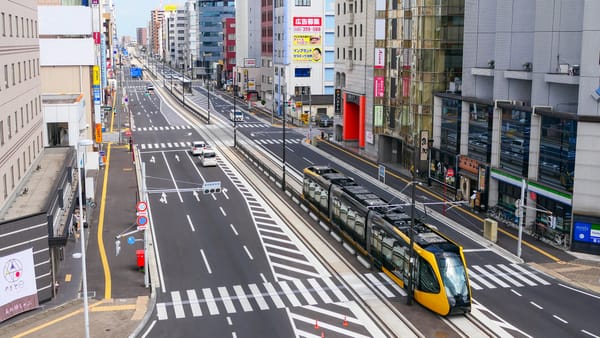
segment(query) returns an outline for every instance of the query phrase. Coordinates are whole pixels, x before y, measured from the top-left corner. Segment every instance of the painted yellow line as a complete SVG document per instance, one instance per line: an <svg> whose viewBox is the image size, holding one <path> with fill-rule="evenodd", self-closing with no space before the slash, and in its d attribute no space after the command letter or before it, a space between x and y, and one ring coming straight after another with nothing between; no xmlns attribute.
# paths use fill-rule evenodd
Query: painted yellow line
<svg viewBox="0 0 600 338"><path fill-rule="evenodd" d="M375 168L379 166L371 161L355 155L355 154L328 141L327 144L348 155L362 162ZM538 247L533 244L523 240L522 244L534 250L543 255L556 262L561 262L562 260ZM478 215L471 212L470 211L459 206L454 208L482 222L482 228L484 219ZM416 188L422 192L440 201L442 201L437 194L435 194L417 185ZM396 178L400 180L406 184L408 184L410 181L404 178L393 173L385 174ZM498 229L498 231L510 237L515 240L518 240L518 237L507 231L503 229Z"/></svg>
<svg viewBox="0 0 600 338"><path fill-rule="evenodd" d="M70 274L66 274L65 277L65 282L70 282L72 278L72 275Z"/></svg>
<svg viewBox="0 0 600 338"><path fill-rule="evenodd" d="M101 201L100 206L97 237L100 256L104 272L105 282L105 292L104 299L111 299L112 288L110 268L108 262L104 245L103 238L104 230L103 230L106 205L106 200L108 181L110 165L110 160L112 143L108 143L107 156L105 165L104 178L104 183L102 189Z"/></svg>
<svg viewBox="0 0 600 338"><path fill-rule="evenodd" d="M31 334L39 331L57 323L81 313L83 313L83 305L82 308L50 321L21 333L17 335L13 336L13 338L19 338L24 337ZM90 311L95 307L100 305L104 303L104 299L94 304L87 306Z"/></svg>
<svg viewBox="0 0 600 338"><path fill-rule="evenodd" d="M93 312L102 312L117 311L136 310L136 305L134 304L128 304L126 305L118 305L97 307L89 311Z"/></svg>

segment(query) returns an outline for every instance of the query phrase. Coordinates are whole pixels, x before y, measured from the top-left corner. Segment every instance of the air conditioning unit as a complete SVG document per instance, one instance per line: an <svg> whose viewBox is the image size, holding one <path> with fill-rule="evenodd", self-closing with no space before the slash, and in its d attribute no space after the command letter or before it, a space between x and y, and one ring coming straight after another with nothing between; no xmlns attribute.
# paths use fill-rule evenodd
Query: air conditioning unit
<svg viewBox="0 0 600 338"><path fill-rule="evenodd" d="M532 70L532 64L531 62L527 62L523 64L522 67L524 71L531 72Z"/></svg>
<svg viewBox="0 0 600 338"><path fill-rule="evenodd" d="M489 60L487 64L488 66L488 68L493 69L495 68L495 60Z"/></svg>
<svg viewBox="0 0 600 338"><path fill-rule="evenodd" d="M525 106L527 105L526 102L518 100L513 100L512 103L514 106Z"/></svg>

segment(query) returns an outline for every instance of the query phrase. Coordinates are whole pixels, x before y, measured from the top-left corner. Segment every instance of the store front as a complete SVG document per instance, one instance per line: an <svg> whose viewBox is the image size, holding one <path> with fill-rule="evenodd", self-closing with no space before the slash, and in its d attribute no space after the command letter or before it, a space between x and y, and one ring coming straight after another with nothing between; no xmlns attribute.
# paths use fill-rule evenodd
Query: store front
<svg viewBox="0 0 600 338"><path fill-rule="evenodd" d="M458 168L459 166L458 177L459 181L457 195L457 200L469 201L471 207L483 211L487 209L486 171L486 166L478 161L463 155L459 156Z"/></svg>

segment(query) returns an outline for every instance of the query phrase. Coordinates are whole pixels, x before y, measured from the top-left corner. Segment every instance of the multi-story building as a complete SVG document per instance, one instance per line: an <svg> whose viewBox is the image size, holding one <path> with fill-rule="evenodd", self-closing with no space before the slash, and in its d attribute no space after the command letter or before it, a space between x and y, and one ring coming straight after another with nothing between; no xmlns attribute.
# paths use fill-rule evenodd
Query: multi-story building
<svg viewBox="0 0 600 338"><path fill-rule="evenodd" d="M431 170L438 164L457 173L456 189L458 197L465 199L473 197L479 207L496 206L508 217L516 220L516 206L525 202L523 226L537 225L548 229L547 233L559 243L570 243L572 250L598 253L600 241L596 224L600 224L600 214L597 207L600 201L597 171L600 167L600 158L594 146L600 141L600 100L598 55L600 26L594 15L600 12L600 1L483 1L467 0L465 6L465 24L462 93L439 93L435 99L432 161ZM443 177L445 172L435 169L434 176Z"/></svg>
<svg viewBox="0 0 600 338"><path fill-rule="evenodd" d="M261 50L261 58L259 66L261 67L260 74L260 95L261 97L269 107L274 107L274 97L273 93L274 89L273 49L273 41L274 37L273 26L273 0L261 1L260 14L261 12L261 38L260 42Z"/></svg>
<svg viewBox="0 0 600 338"><path fill-rule="evenodd" d="M186 65L189 69L188 75L192 78L196 78L198 73L198 61L199 41L198 43L199 34L198 27L199 23L197 13L197 5L195 0L190 0L185 3L185 8L187 15L186 42L187 49L186 53L188 60L186 61Z"/></svg>
<svg viewBox="0 0 600 338"><path fill-rule="evenodd" d="M346 144L355 147L360 151L373 157L377 156L376 140L373 136L374 128L371 121L374 121L373 93L374 70L383 68L385 51L381 46L376 51L374 46L375 26L375 2L361 0L356 2L352 1L338 0L335 4L335 86L334 133L336 141L342 141ZM377 65L373 64L376 53L380 53ZM377 107L378 117L381 118L382 110L381 105ZM379 21L378 29L381 30L383 22ZM364 142L367 135L370 142ZM374 126L381 126L377 122Z"/></svg>
<svg viewBox="0 0 600 338"><path fill-rule="evenodd" d="M164 30L163 25L164 27L165 14L163 9L156 9L151 11L151 16L149 24L150 37L149 38L149 52L153 54L151 55L158 56L163 59L165 58L165 52L163 44L164 39L163 30Z"/></svg>
<svg viewBox="0 0 600 338"><path fill-rule="evenodd" d="M237 92L241 95L251 98L261 91L260 70L261 48L261 13L260 8L261 4L261 0L252 0L237 3L235 14L234 27L225 27L224 38L224 42L232 45L235 59L234 63L228 62L227 65L231 67L235 66L238 77L235 82L238 88Z"/></svg>
<svg viewBox="0 0 600 338"><path fill-rule="evenodd" d="M145 27L140 27L136 28L136 40L138 45L142 46L146 46L148 45L147 32L147 28Z"/></svg>
<svg viewBox="0 0 600 338"><path fill-rule="evenodd" d="M236 34L237 30L236 23L236 18L225 18L223 26L224 26L223 58L222 78L222 82L228 85L232 85L233 75L233 70L237 63L236 56L236 49L238 49ZM236 11L236 15L237 13L240 11Z"/></svg>
<svg viewBox="0 0 600 338"><path fill-rule="evenodd" d="M0 71L2 82L0 89L0 183L0 205L4 206L20 185L27 173L33 170L32 165L41 152L45 143L41 96L42 89L40 74L40 55L37 2L30 0L27 4L7 3L2 6L1 18L3 22L2 29L2 41L0 59Z"/></svg>
<svg viewBox="0 0 600 338"><path fill-rule="evenodd" d="M281 116L283 108L288 109L288 118L296 123L307 123L311 115L315 115L312 111L311 100L313 95L322 95L326 92L326 88L328 82L324 81L324 62L330 63L333 75L333 47L326 53L323 46L324 10L324 1L275 2L274 8L274 39L273 43L274 57L274 73L275 101L277 112ZM327 88L333 94L333 82Z"/></svg>
<svg viewBox="0 0 600 338"><path fill-rule="evenodd" d="M186 8L182 5L178 5L176 10L170 12L167 18L168 25L167 26L167 60L171 66L179 69L183 69L189 57L187 55L189 52L187 44L188 40L188 36L186 31L188 24L188 18Z"/></svg>
<svg viewBox="0 0 600 338"><path fill-rule="evenodd" d="M44 138L41 140L44 146L75 146L80 139L92 139L96 124L94 101L100 102L100 66L96 65L98 56L95 50L95 46L100 44L100 37L93 38L93 29L89 24L92 20L92 8L83 6L39 6L38 11L40 36L40 55L41 90L45 97L44 109L50 109L44 119L45 125L43 129ZM52 108L55 96L60 96L63 103L66 95L72 97L73 109L64 109L56 110ZM97 86L97 90L94 98L93 86ZM97 79L98 83L92 83L92 78Z"/></svg>
<svg viewBox="0 0 600 338"><path fill-rule="evenodd" d="M217 74L218 65L223 59L223 19L230 17L235 17L235 1L227 0L220 1L208 0L198 0L197 4L198 6L197 10L199 23L198 29L199 33L199 48L198 57L200 60L200 75L204 78L221 79L220 74Z"/></svg>

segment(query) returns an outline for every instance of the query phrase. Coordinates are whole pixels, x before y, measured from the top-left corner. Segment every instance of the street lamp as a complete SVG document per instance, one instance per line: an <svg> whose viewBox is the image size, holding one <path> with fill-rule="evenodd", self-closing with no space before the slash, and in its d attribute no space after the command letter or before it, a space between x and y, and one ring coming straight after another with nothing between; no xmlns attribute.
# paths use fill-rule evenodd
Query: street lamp
<svg viewBox="0 0 600 338"><path fill-rule="evenodd" d="M83 210L83 204L81 182L83 176L84 178L85 173L82 174L81 168L83 164L83 159L80 158L80 147L84 147L92 145L94 141L87 139L81 139L77 145L78 176L79 212L80 210L80 231L81 249L82 271L83 288L84 308L85 337L90 338L89 327L89 321L88 298L87 284L86 265L85 233L84 229L85 219L85 214Z"/></svg>

